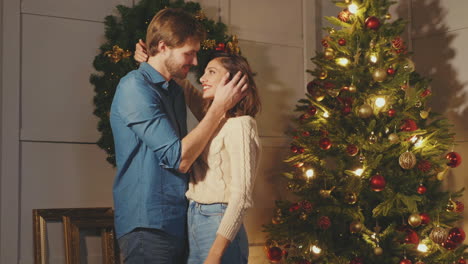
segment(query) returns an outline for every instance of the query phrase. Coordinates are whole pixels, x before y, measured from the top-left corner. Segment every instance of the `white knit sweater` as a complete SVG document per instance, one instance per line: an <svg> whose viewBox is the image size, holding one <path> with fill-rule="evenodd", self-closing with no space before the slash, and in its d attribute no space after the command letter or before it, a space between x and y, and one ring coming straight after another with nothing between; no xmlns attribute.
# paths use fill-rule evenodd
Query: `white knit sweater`
<svg viewBox="0 0 468 264"><path fill-rule="evenodd" d="M232 241L235 237L242 223L247 209L253 205L252 198L252 192L260 157L261 148L255 119L249 116L241 116L227 119L223 126L219 128L215 135L207 145L198 160L194 163L192 176L189 185L189 189L186 194L187 198L202 204L224 203L228 204L224 215L216 233ZM199 92L186 82L181 84L184 88L188 105L193 111L191 102L198 101L190 98Z"/></svg>

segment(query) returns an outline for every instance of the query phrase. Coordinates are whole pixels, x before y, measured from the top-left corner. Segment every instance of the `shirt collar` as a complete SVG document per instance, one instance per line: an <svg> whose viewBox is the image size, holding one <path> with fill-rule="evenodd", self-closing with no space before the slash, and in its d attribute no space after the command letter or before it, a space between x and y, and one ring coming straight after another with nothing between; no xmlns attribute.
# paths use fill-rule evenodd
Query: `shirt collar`
<svg viewBox="0 0 468 264"><path fill-rule="evenodd" d="M160 85L163 89L168 90L173 80L167 81L164 78L159 72L146 62L142 62L140 65L139 70L143 72L143 73L148 79L151 83L155 84Z"/></svg>

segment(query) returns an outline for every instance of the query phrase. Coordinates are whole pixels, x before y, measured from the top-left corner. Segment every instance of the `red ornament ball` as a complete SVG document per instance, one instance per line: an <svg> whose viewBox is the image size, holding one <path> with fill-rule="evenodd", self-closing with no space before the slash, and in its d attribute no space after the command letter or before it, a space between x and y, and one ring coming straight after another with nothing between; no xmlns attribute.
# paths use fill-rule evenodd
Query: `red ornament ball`
<svg viewBox="0 0 468 264"><path fill-rule="evenodd" d="M381 24L380 20L376 17L374 16L370 16L372 17L368 17L365 21L365 25L368 29L377 30L378 30Z"/></svg>
<svg viewBox="0 0 468 264"><path fill-rule="evenodd" d="M428 96L432 94L431 90L427 89L426 89L421 93L421 97L423 97L423 98Z"/></svg>
<svg viewBox="0 0 468 264"><path fill-rule="evenodd" d="M320 83L318 81L314 80L312 81L310 81L307 85L307 91L310 95L314 95L316 90L320 87Z"/></svg>
<svg viewBox="0 0 468 264"><path fill-rule="evenodd" d="M278 247L272 247L267 250L267 257L271 262L275 263L281 261L282 257L282 250Z"/></svg>
<svg viewBox="0 0 468 264"><path fill-rule="evenodd" d="M305 152L305 149L302 147L298 147L297 153L301 154Z"/></svg>
<svg viewBox="0 0 468 264"><path fill-rule="evenodd" d="M352 259L349 263L350 264L362 264L364 263L364 259L361 257L356 257Z"/></svg>
<svg viewBox="0 0 468 264"><path fill-rule="evenodd" d="M464 204L462 202L458 201L454 202L456 203L455 210L456 212L461 213L464 211Z"/></svg>
<svg viewBox="0 0 468 264"><path fill-rule="evenodd" d="M299 117L300 121L305 121L311 117L307 114L303 114Z"/></svg>
<svg viewBox="0 0 468 264"><path fill-rule="evenodd" d="M342 112L343 115L347 115L351 113L352 109L352 107L348 105L347 105L343 107Z"/></svg>
<svg viewBox="0 0 468 264"><path fill-rule="evenodd" d="M406 234L406 236L402 242L403 243L407 244L411 244L418 245L419 243L419 237L417 233L417 232L410 228L406 227L403 227L398 230L405 232Z"/></svg>
<svg viewBox="0 0 468 264"><path fill-rule="evenodd" d="M311 212L313 207L312 203L306 200L299 202L299 204L302 209L307 212Z"/></svg>
<svg viewBox="0 0 468 264"><path fill-rule="evenodd" d="M338 43L341 47L342 46L346 45L346 40L344 38L340 38L338 41Z"/></svg>
<svg viewBox="0 0 468 264"><path fill-rule="evenodd" d="M391 76L395 74L396 72L397 71L393 68L391 67L387 69L387 74Z"/></svg>
<svg viewBox="0 0 468 264"><path fill-rule="evenodd" d="M329 228L330 228L331 224L331 221L329 217L327 216L321 216L318 221L318 225L321 229L325 230Z"/></svg>
<svg viewBox="0 0 468 264"><path fill-rule="evenodd" d="M403 131L410 132L414 131L418 129L418 127L415 121L411 119L406 119L402 121L404 122L403 123L400 128Z"/></svg>
<svg viewBox="0 0 468 264"><path fill-rule="evenodd" d="M430 216L426 213L420 213L421 220L421 224L425 225L429 223L431 219L430 220Z"/></svg>
<svg viewBox="0 0 468 264"><path fill-rule="evenodd" d="M308 131L303 131L302 134L302 136L306 137L310 136L310 132Z"/></svg>
<svg viewBox="0 0 468 264"><path fill-rule="evenodd" d="M308 114L312 116L316 114L317 110L317 108L313 106L310 106L308 110Z"/></svg>
<svg viewBox="0 0 468 264"><path fill-rule="evenodd" d="M421 160L417 165L417 166L420 171L425 173L430 171L432 166L430 162L426 160Z"/></svg>
<svg viewBox="0 0 468 264"><path fill-rule="evenodd" d="M300 205L298 203L294 203L290 206L289 211L290 212L294 212L300 209Z"/></svg>
<svg viewBox="0 0 468 264"><path fill-rule="evenodd" d="M425 193L426 193L427 189L424 185L420 184L417 189L418 194L422 194L421 195Z"/></svg>
<svg viewBox="0 0 468 264"><path fill-rule="evenodd" d="M291 148L290 148L293 153L297 153L298 151L298 147L294 145L292 145Z"/></svg>
<svg viewBox="0 0 468 264"><path fill-rule="evenodd" d="M331 140L328 138L322 138L319 142L320 149L321 147L323 150L327 150L331 148Z"/></svg>
<svg viewBox="0 0 468 264"><path fill-rule="evenodd" d="M400 261L399 264L412 264L412 261L408 259L404 259Z"/></svg>
<svg viewBox="0 0 468 264"><path fill-rule="evenodd" d="M378 192L383 191L386 185L386 181L385 178L381 175L380 174L376 174L370 178L370 186L373 191Z"/></svg>
<svg viewBox="0 0 468 264"><path fill-rule="evenodd" d="M461 164L462 160L461 155L456 152L451 152L446 155L447 163L447 165L453 168L457 167Z"/></svg>
<svg viewBox="0 0 468 264"><path fill-rule="evenodd" d="M388 110L388 116L391 117L395 116L396 112L396 110L392 108Z"/></svg>
<svg viewBox="0 0 468 264"><path fill-rule="evenodd" d="M447 240L448 241L452 242L458 244L456 245L463 243L463 242L465 239L465 233L462 228L455 227L451 229L450 228L449 234Z"/></svg>
<svg viewBox="0 0 468 264"><path fill-rule="evenodd" d="M326 38L322 39L321 43L323 47L328 48L329 47L328 40L329 39Z"/></svg>
<svg viewBox="0 0 468 264"><path fill-rule="evenodd" d="M359 149L356 145L352 144L349 144L346 149L346 153L347 151L348 155L353 156L357 155L359 151Z"/></svg>
<svg viewBox="0 0 468 264"><path fill-rule="evenodd" d="M466 264L467 263L465 259L461 258L460 260L459 258L458 264Z"/></svg>
<svg viewBox="0 0 468 264"><path fill-rule="evenodd" d="M458 244L448 240L444 242L443 241L442 246L448 250L452 250L456 248L458 245Z"/></svg>

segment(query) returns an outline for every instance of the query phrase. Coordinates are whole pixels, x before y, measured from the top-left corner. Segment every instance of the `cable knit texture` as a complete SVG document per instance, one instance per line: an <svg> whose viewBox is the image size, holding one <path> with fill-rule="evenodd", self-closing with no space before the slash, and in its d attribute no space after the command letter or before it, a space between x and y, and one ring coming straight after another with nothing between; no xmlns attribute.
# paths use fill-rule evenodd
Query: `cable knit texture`
<svg viewBox="0 0 468 264"><path fill-rule="evenodd" d="M186 196L190 199L202 204L224 203L228 204L225 213L218 229L217 233L232 241L235 237L242 223L247 209L253 205L252 198L252 192L260 156L260 146L256 123L255 119L249 116L240 116L242 117L229 118L224 125L220 128L204 150L197 162L194 164L192 176Z"/></svg>

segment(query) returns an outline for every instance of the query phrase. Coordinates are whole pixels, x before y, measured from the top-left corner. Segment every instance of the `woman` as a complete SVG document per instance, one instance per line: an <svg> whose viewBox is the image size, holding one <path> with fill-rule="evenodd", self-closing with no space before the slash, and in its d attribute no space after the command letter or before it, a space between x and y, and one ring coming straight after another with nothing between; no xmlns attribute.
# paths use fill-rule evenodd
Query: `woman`
<svg viewBox="0 0 468 264"><path fill-rule="evenodd" d="M260 107L260 103L252 72L247 60L240 55L223 53L219 53L214 56L207 66L203 75L200 79L203 88L203 92L196 89L186 80L178 81L185 91L186 101L194 115L200 120L214 98L216 88L228 71L232 77L239 71L248 76L249 88L246 96L234 107L227 112L225 120L222 124L193 167L189 188L186 195L190 202L188 210L188 221L189 253L188 264L237 264L248 263L248 243L246 233L242 223L247 208L252 207L252 192L260 155L260 146L256 123L254 118ZM137 51L134 58L139 61L144 60L145 56L143 49L137 45Z"/></svg>

